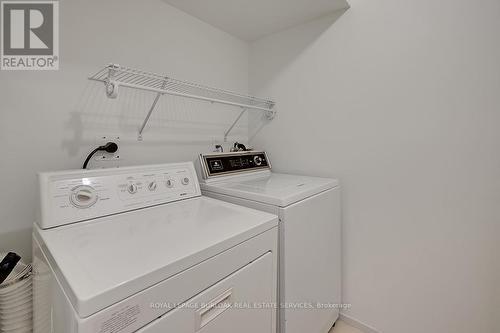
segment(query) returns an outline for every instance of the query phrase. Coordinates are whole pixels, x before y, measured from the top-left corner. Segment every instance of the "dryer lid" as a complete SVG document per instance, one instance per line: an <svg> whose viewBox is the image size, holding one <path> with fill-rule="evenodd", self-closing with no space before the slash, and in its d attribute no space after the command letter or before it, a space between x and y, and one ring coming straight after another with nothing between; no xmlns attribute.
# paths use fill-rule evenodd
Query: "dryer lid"
<svg viewBox="0 0 500 333"><path fill-rule="evenodd" d="M334 179L274 173L272 172L267 174L250 176L238 176L219 181L213 182L200 183L202 190L231 196L273 205L280 207L284 207L324 191L338 186L338 181Z"/></svg>
<svg viewBox="0 0 500 333"><path fill-rule="evenodd" d="M65 292L80 317L86 317L176 274L276 226L278 222L276 216L262 212L204 197L195 198L101 218L81 223L68 225L57 228L42 230L35 225L34 237L40 244Z"/></svg>

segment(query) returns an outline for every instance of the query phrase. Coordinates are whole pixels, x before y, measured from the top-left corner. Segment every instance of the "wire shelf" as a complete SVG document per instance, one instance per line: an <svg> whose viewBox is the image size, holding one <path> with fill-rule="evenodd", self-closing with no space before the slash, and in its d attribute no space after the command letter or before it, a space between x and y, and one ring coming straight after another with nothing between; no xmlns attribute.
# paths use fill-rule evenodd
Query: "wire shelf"
<svg viewBox="0 0 500 333"><path fill-rule="evenodd" d="M274 101L232 92L195 83L183 81L171 78L167 76L126 67L115 64L110 64L88 78L90 80L103 82L106 87L106 93L109 98L117 98L120 87L124 87L155 92L157 93L156 97L139 131L139 139L142 139L142 133L160 97L165 94L190 98L239 107L243 109L231 127L224 134L225 141L229 133L234 127L243 114L248 110L257 110L264 111L268 119L273 119L276 112L274 109L275 103Z"/></svg>

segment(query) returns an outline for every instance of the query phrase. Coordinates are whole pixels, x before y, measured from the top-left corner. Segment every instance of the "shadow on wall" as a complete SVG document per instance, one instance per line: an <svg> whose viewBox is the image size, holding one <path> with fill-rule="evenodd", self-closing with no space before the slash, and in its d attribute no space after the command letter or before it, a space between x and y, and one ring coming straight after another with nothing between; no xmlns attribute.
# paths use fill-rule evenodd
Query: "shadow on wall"
<svg viewBox="0 0 500 333"><path fill-rule="evenodd" d="M348 9L334 12L324 17L284 31L272 35L257 41L251 44L250 69L260 65L259 71L250 71L249 75L250 79L250 89L251 93L257 95L268 94L273 95L272 86L276 79L290 66L326 31L348 10ZM251 142L265 126L268 120L260 115L253 115L249 117L249 141ZM276 100L277 104L278 118L280 110L280 101Z"/></svg>
<svg viewBox="0 0 500 333"><path fill-rule="evenodd" d="M117 99L110 99L106 97L103 83L89 82L86 86L66 123L66 131L62 146L71 156L77 156L82 146L92 146L96 144L96 140L103 135L118 136L128 144L140 145L144 142L150 145L178 145L211 144L223 142L224 134L239 114L239 108L213 103L166 95L161 97L143 133L143 142L138 141L138 132L155 98L156 93L126 88L122 88ZM227 141L241 141L246 142L248 138L248 116L244 116L233 129Z"/></svg>
<svg viewBox="0 0 500 333"><path fill-rule="evenodd" d="M250 58L251 64L250 68L260 66L259 70L250 72L251 93L256 94L260 91L265 91L278 76L284 71L326 31L348 10L340 10L332 13L319 19L283 31L257 41L251 44ZM254 87L252 83L259 85ZM266 52L262 52L263 48Z"/></svg>
<svg viewBox="0 0 500 333"><path fill-rule="evenodd" d="M1 246L0 251L8 252L10 251L15 252L21 255L23 261L27 263L31 260L32 229L30 226L29 228L21 229L14 231L5 233L5 232L0 233L0 242Z"/></svg>

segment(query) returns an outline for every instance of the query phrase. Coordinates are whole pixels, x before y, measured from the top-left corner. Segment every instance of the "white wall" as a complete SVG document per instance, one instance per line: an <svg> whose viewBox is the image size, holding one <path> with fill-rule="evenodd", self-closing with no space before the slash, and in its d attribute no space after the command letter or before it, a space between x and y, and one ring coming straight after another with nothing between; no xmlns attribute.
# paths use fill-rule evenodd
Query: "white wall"
<svg viewBox="0 0 500 333"><path fill-rule="evenodd" d="M193 160L198 152L207 150L213 139L219 139L227 125L237 114L207 103L195 103L173 98L163 98L141 143L137 141L137 130L154 98L154 94L123 90L117 101L105 99L103 84L88 81L87 77L110 62L168 74L175 78L189 80L245 93L248 88L248 45L239 40L172 7L159 0L143 1L125 0L60 0L60 70L51 72L0 72L0 174L3 191L0 192L0 249L19 251L29 259L31 238L31 226L35 218L36 196L36 172L79 168L86 155L97 143L97 137L103 135L121 135L120 153L123 165L189 160ZM247 134L240 126L234 132L244 139ZM233 118L221 118L229 115Z"/></svg>
<svg viewBox="0 0 500 333"><path fill-rule="evenodd" d="M449 332L458 333L494 333L500 331L499 281L500 167L500 46L498 34L500 30L500 2L496 0L469 1L463 0L378 0L350 0L352 8L332 25L338 17L334 15L266 38L251 45L250 68L250 86L253 93L273 96L277 101L279 113L275 121L261 131L253 143L268 150L276 171L336 177L343 183L344 253L343 300L353 306L346 314L385 333Z"/></svg>
<svg viewBox="0 0 500 333"><path fill-rule="evenodd" d="M136 131L153 97L149 93L125 92L117 102L105 99L102 86L85 79L102 65L115 62L238 91L246 91L249 80L254 93L277 98L279 113L278 118L260 131L253 143L269 150L276 170L341 178L344 189L344 301L354 304L348 315L373 326L385 333L442 332L498 332L500 275L498 267L500 176L499 138L500 47L497 34L500 28L500 3L495 0L468 1L462 0L351 0L352 9L334 23L338 14L267 38L252 45L250 61L246 44L157 0L146 1L120 0L61 0L61 70L56 72L0 72L0 169L3 189L0 193L0 248L18 250L29 257L31 225L36 215L36 171L77 168L100 135L121 135L122 165L189 160L218 138L233 115L209 105L167 98L161 102L142 143L136 142ZM236 133L244 140L244 126L239 126ZM300 157L290 162L294 153L300 153Z"/></svg>

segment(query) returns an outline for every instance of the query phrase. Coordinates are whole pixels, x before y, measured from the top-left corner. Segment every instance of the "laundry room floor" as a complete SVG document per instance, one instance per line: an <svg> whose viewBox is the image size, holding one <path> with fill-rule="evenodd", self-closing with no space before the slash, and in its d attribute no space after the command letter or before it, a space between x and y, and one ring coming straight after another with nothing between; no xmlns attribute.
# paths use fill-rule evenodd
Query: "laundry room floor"
<svg viewBox="0 0 500 333"><path fill-rule="evenodd" d="M338 321L335 326L329 333L362 333L361 331L357 329L352 327L341 321Z"/></svg>

